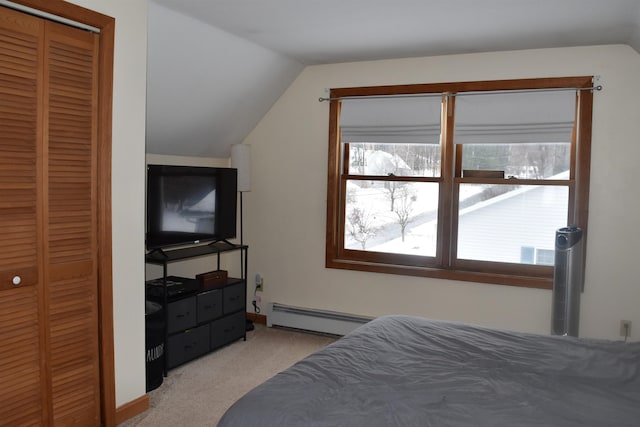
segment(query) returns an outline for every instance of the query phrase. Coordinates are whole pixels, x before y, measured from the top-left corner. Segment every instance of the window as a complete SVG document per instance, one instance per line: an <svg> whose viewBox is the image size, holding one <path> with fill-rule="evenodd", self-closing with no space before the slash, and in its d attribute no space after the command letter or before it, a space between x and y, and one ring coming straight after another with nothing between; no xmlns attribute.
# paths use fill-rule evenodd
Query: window
<svg viewBox="0 0 640 427"><path fill-rule="evenodd" d="M527 246L521 248L521 257L520 262L526 264L534 264L553 265L554 263L555 251L551 249L541 249Z"/></svg>
<svg viewBox="0 0 640 427"><path fill-rule="evenodd" d="M576 77L335 89L331 90L327 224L327 267L534 287L552 288L555 230L574 223L586 230L588 198L592 97L592 77Z"/></svg>

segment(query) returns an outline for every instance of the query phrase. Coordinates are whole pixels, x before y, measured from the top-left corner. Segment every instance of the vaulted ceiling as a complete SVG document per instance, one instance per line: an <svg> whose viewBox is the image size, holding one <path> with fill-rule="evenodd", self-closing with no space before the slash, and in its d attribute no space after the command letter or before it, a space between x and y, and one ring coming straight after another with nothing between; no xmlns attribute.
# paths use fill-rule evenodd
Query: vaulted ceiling
<svg viewBox="0 0 640 427"><path fill-rule="evenodd" d="M229 157L229 145L241 142L306 65L421 56L607 44L628 44L640 53L640 0L395 0L151 0L149 6L148 34L147 153L190 156Z"/></svg>

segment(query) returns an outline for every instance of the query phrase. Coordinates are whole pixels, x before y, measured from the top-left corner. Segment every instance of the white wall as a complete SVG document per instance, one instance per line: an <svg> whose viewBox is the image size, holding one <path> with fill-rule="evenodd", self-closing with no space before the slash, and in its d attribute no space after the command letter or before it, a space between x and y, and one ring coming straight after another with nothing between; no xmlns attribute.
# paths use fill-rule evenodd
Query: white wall
<svg viewBox="0 0 640 427"><path fill-rule="evenodd" d="M197 19L176 12L151 1L149 5L148 88L147 134L148 152L160 154L178 154L192 156L222 157L229 155L228 146L241 141L259 121L264 114L303 69L303 65L287 57L207 24ZM188 141L176 150L176 142Z"/></svg>
<svg viewBox="0 0 640 427"><path fill-rule="evenodd" d="M550 333L551 291L513 287L330 269L324 268L328 126L328 103L318 103L318 97L327 96L326 88L378 85L590 75L600 75L604 90L595 94L594 107L589 235L585 291L582 298L581 335L618 339L619 321L624 318L635 322L632 338L640 338L640 264L637 259L640 234L636 219L640 217L640 191L636 185L640 152L640 106L640 56L629 47L620 45L475 54L313 66L306 68L244 142L253 145L252 188L245 198L245 239L250 247L249 278L259 271L264 277L263 307L272 302L373 316L395 313L414 314L433 318L457 320L522 331Z"/></svg>
<svg viewBox="0 0 640 427"><path fill-rule="evenodd" d="M116 18L113 99L112 172L112 203L114 331L115 357L116 405L120 406L145 394L144 322L144 189L146 68L147 14L147 0L132 1L128 0L71 0L76 4Z"/></svg>

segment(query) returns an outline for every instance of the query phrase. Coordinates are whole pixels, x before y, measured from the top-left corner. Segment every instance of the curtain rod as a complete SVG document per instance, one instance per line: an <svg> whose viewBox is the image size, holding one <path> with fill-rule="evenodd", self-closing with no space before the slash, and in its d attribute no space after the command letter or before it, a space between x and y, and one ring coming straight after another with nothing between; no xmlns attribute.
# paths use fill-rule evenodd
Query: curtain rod
<svg viewBox="0 0 640 427"><path fill-rule="evenodd" d="M436 93L427 93L405 94L387 95L353 96L347 96L334 98L326 97L319 97L318 102L353 99L378 99L401 98L416 98L431 97L454 96L482 95L491 94L499 94L503 93L507 94L520 93L543 92L572 91L579 91L588 90L593 92L603 90L602 84L585 88L568 87L564 88L552 88L509 90L476 91L449 93L444 93L440 92Z"/></svg>
<svg viewBox="0 0 640 427"><path fill-rule="evenodd" d="M49 13L42 11L7 0L0 0L0 6L4 6L8 8L29 14L38 17L46 19L66 25L100 34L100 29L92 26L75 21Z"/></svg>

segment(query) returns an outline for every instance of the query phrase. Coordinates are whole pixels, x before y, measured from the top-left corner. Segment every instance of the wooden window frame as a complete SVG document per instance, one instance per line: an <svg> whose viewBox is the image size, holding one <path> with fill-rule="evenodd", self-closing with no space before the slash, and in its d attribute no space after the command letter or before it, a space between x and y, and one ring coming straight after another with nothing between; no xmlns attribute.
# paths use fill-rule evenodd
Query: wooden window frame
<svg viewBox="0 0 640 427"><path fill-rule="evenodd" d="M455 96L446 96L471 92L491 92L517 90L538 90L576 88L580 93L576 104L577 112L571 147L571 173L568 181L544 181L543 185L561 185L569 187L569 204L567 223L577 225L583 229L586 237L589 195L593 93L590 89L593 85L593 76L568 77L403 85L367 87L333 88L330 93L327 198L326 255L326 268L332 268L506 285L547 289L552 289L553 266L517 264L455 259L457 236L457 189L461 183L487 182L488 179L463 178L460 173L460 154L453 140ZM348 148L342 149L340 138L340 117L341 99L348 97L358 97L418 94L442 94L444 106L441 125L443 134L441 176L434 178L406 178L412 181L436 182L440 183L438 218L438 246L435 257L429 257L356 250L344 248L346 185L347 179L354 179L344 167L349 159ZM518 185L541 185L541 180L514 179L509 182ZM367 178L376 180L399 179L375 176Z"/></svg>

